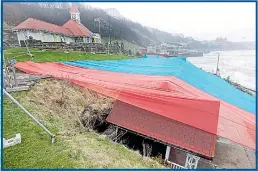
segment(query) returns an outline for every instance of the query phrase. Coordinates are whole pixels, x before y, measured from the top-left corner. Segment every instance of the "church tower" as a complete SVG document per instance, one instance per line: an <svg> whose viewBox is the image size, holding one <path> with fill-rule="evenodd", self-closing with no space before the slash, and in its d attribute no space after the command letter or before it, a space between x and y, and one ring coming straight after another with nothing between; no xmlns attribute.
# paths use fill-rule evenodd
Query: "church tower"
<svg viewBox="0 0 258 171"><path fill-rule="evenodd" d="M80 13L75 5L76 4L72 4L72 6L70 10L71 18L73 20L77 22L78 23L80 23Z"/></svg>

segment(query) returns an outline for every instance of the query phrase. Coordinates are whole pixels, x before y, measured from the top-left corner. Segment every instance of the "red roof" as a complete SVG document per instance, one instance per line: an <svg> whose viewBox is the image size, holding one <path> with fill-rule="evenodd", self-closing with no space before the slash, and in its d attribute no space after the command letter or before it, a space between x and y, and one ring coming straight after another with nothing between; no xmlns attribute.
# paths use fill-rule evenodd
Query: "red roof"
<svg viewBox="0 0 258 171"><path fill-rule="evenodd" d="M93 33L87 28L83 25L79 23L75 22L75 21L70 19L70 20L65 23L62 27L69 29L74 36L91 36Z"/></svg>
<svg viewBox="0 0 258 171"><path fill-rule="evenodd" d="M253 149L256 148L256 120L255 115L212 96L173 76L158 76L148 75L128 74L88 69L57 63L42 63L25 62L21 63L16 63L15 67L27 73L42 75L50 75L59 79L63 79L73 83L105 95L148 111L155 114L174 121L199 129L208 133L220 136ZM146 122L151 121L146 116ZM141 127L142 123L135 126ZM181 145L183 149L186 146ZM155 138L165 141L157 137ZM133 129L128 127L127 129ZM154 136L148 135L146 135L152 137ZM131 131L136 131L135 129Z"/></svg>
<svg viewBox="0 0 258 171"><path fill-rule="evenodd" d="M161 141L164 143L180 147L182 148L209 158L213 158L215 155L216 134L213 134L177 121L157 114L143 109L127 103L117 100L114 104L111 112L108 116L106 120L109 122L142 135ZM205 121L206 122L214 122L212 121Z"/></svg>
<svg viewBox="0 0 258 171"><path fill-rule="evenodd" d="M70 10L70 13L79 13L78 9L77 9L76 5L72 4L72 6Z"/></svg>
<svg viewBox="0 0 258 171"><path fill-rule="evenodd" d="M14 28L12 29L15 30L21 30L26 29L39 30L52 32L62 34L76 36L91 36L92 34L92 32L87 28L83 25L78 23L73 20L70 20L66 22L63 26L59 26L54 24L39 20L31 18L29 18Z"/></svg>
<svg viewBox="0 0 258 171"><path fill-rule="evenodd" d="M68 29L61 26L56 25L54 24L39 20L31 18L29 18L14 28L12 29L15 30L21 30L26 29L39 30L52 32L64 34L69 35L73 35L71 31Z"/></svg>

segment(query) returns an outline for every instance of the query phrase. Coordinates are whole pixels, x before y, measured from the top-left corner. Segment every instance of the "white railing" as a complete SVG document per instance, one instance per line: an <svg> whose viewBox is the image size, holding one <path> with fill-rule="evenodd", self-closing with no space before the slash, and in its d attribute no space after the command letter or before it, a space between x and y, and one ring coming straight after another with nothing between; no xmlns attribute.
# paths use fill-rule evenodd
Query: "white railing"
<svg viewBox="0 0 258 171"><path fill-rule="evenodd" d="M186 168L180 165L173 162L167 160L166 162L169 164L170 164L171 168L174 169L186 169Z"/></svg>

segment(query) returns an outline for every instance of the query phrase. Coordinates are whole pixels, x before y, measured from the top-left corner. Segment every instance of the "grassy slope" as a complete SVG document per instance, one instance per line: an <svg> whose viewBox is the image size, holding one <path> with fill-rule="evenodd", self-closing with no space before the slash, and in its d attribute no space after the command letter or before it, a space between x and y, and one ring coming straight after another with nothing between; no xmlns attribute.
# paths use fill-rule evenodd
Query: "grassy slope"
<svg viewBox="0 0 258 171"><path fill-rule="evenodd" d="M12 138L17 133L21 133L22 137L22 144L11 147L4 150L4 167L7 168L97 168L116 167L121 168L125 167L130 168L143 168L162 167L157 162L147 158L142 158L139 153L130 150L119 144L115 144L101 135L91 132L82 132L70 135L59 135L62 132L70 131L72 129L63 130L64 126L57 120L61 118L50 117L52 115L44 115L40 117L37 113L45 113L48 111L42 108L49 106L45 104L51 103L49 98L43 99L43 105L41 98L35 98L34 101L41 100L38 105L29 103L30 99L34 97L30 94L37 93L42 93L42 90L37 92L37 89L33 89L28 92L13 93L12 95L26 107L31 112L39 118L53 133L58 135L55 145L50 143L50 137L43 131L33 123L33 121L8 99L4 97L4 138ZM26 55L26 48L10 48L5 51L5 59L14 57L18 62L31 60L35 62L49 62L79 60L83 60L88 59L92 60L123 59L130 58L127 56L112 55L100 54L92 54L81 52L72 52L68 54L61 51L47 51L43 52L37 49L30 49L32 54L34 55L33 59ZM62 87L57 86L57 90ZM44 105L44 100L48 100L46 102ZM56 81L53 85L57 85ZM67 86L65 90L69 90Z"/></svg>
<svg viewBox="0 0 258 171"><path fill-rule="evenodd" d="M122 145L114 143L104 136L93 132L82 131L78 131L75 122L67 123L67 116L73 118L81 112L80 109L86 102L81 102L89 99L90 94L83 95L78 89L72 85L60 84L60 81L51 80L47 81L43 80L28 92L13 93L12 95L19 101L43 123L57 136L57 141L53 144L50 143L50 137L43 131L33 123L31 119L6 97L4 99L4 138L14 137L16 133L21 133L22 139L22 143L4 150L4 167L7 168L110 168L146 168L161 167L161 165L149 158L142 158L139 153L129 150ZM60 87L64 88L65 92L65 103L67 108L58 106L54 104L60 97Z"/></svg>
<svg viewBox="0 0 258 171"><path fill-rule="evenodd" d="M121 55L117 55L99 54L94 54L76 51L70 52L71 53L66 53L62 51L52 50L44 51L44 52L40 50L35 48L31 48L30 50L34 57L32 58L27 55L26 54L26 48L9 48L4 51L4 55L5 59L10 58L15 58L17 62L27 61L31 60L35 62L59 62L64 61L83 60L110 60L125 59L129 58L129 56Z"/></svg>
<svg viewBox="0 0 258 171"><path fill-rule="evenodd" d="M10 147L4 150L4 168L45 168L49 166L54 167L74 167L74 162L67 157L69 153L64 142L60 141L52 145L50 141L50 137L41 129L33 123L34 122L14 104L10 100L5 97L4 100L4 137L9 138L13 137L17 133L21 133L22 139L22 143L13 147ZM26 96L25 92L21 93L17 93L13 94L16 99L20 100ZM54 133L54 130L50 128Z"/></svg>

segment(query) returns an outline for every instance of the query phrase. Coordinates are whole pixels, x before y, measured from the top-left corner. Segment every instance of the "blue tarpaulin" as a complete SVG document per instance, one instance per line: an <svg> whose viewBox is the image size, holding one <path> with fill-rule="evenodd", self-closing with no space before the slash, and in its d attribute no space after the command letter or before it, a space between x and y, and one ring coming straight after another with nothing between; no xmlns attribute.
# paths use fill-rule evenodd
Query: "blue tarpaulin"
<svg viewBox="0 0 258 171"><path fill-rule="evenodd" d="M136 59L114 60L97 61L89 60L85 60L69 62L63 62L65 64L82 67L108 71L115 72L119 72L137 74L156 75L171 76L175 76L197 88L198 88L207 93L222 100L238 107L254 114L255 114L255 97L241 91L234 87L224 80L216 76L206 72L198 68L189 62L188 62L186 58L167 58L155 56L154 55Z"/></svg>

